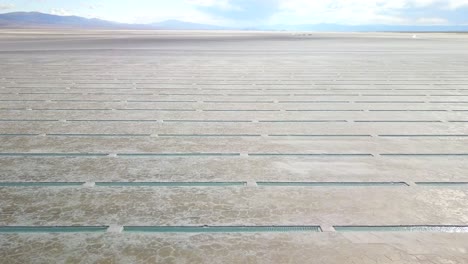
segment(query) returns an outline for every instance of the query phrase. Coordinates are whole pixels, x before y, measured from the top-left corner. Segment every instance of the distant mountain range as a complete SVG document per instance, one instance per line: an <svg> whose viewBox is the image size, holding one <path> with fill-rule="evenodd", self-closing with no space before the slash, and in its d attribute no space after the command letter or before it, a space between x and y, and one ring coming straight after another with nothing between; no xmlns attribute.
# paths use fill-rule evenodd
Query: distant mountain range
<svg viewBox="0 0 468 264"><path fill-rule="evenodd" d="M148 24L128 24L96 19L95 18L91 19L77 16L61 16L35 12L15 12L11 13L0 14L0 28L9 28L13 27L18 28L48 27L59 28L78 28L89 29L93 28L100 29L146 29L189 30L215 30L228 29L224 27L201 24L186 22L175 20L169 20L161 22Z"/></svg>
<svg viewBox="0 0 468 264"><path fill-rule="evenodd" d="M42 28L46 27L51 28L71 28L94 29L142 29L165 30L269 30L276 31L280 30L291 31L345 32L372 32L381 31L410 32L441 32L445 31L458 32L464 32L468 31L468 25L436 25L432 26L392 25L358 25L354 26L348 25L329 24L299 25L281 25L263 26L244 28L231 28L219 26L193 23L176 20L169 20L161 22L146 24L127 24L97 19L91 19L75 16L61 16L35 12L15 12L0 14L0 28Z"/></svg>
<svg viewBox="0 0 468 264"><path fill-rule="evenodd" d="M51 26L58 27L81 27L85 28L92 27L102 28L117 27L123 26L122 24L96 19L89 19L76 16L62 16L47 14L36 12L15 12L11 13L0 14L0 27L47 27Z"/></svg>

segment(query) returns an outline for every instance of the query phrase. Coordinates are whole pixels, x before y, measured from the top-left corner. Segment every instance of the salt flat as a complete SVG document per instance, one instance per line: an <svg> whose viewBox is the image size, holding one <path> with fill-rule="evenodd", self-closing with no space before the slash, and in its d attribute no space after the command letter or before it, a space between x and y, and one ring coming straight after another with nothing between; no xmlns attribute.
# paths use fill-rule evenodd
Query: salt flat
<svg viewBox="0 0 468 264"><path fill-rule="evenodd" d="M468 263L468 258L468 34L353 33L178 31L4 30L0 34L0 263Z"/></svg>

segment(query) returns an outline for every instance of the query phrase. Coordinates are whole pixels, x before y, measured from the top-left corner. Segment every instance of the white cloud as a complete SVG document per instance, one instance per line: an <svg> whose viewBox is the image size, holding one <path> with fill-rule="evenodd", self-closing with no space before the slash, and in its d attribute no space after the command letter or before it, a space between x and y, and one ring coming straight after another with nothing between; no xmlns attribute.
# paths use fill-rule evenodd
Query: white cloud
<svg viewBox="0 0 468 264"><path fill-rule="evenodd" d="M384 11L391 9L399 8L403 6L400 0L390 2L375 0L329 0L319 1L297 0L290 0L286 1L282 0L280 3L280 11L272 17L273 22L286 21L291 21L291 24L300 23L329 23L350 24L391 23L389 24L404 23L403 19L397 16L391 15Z"/></svg>
<svg viewBox="0 0 468 264"><path fill-rule="evenodd" d="M448 6L451 9L457 9L461 7L468 7L468 0L454 0L450 1L450 2Z"/></svg>
<svg viewBox="0 0 468 264"><path fill-rule="evenodd" d="M468 7L468 0L249 0L184 0L189 6L197 8L206 15L205 20L209 17L218 19L224 19L225 23L237 25L241 24L246 25L259 22L269 24L310 24L327 23L353 25L366 24L399 24L403 25L412 24L430 25L437 24L449 24L450 18L446 14L463 7ZM269 11L262 14L262 8L270 7ZM427 10L436 10L429 15L425 15ZM259 5L266 1L268 5ZM439 18L437 12L441 14Z"/></svg>
<svg viewBox="0 0 468 264"><path fill-rule="evenodd" d="M65 16L71 16L74 15L67 10L62 8L55 8L50 10L50 14L54 15Z"/></svg>
<svg viewBox="0 0 468 264"><path fill-rule="evenodd" d="M468 6L468 0L394 0L391 2L395 2L400 4L401 6L406 7L410 6L421 7L426 7L432 5L437 5L447 9L457 9L459 8Z"/></svg>
<svg viewBox="0 0 468 264"><path fill-rule="evenodd" d="M407 17L405 11L416 8L425 8L435 6L440 9L447 9L454 10L463 7L468 7L468 0L394 0L390 1L384 0L323 0L319 1L307 0L280 0L280 7L278 12L271 17L270 22L272 24L288 21L289 24L324 23L353 24L411 24L415 23L422 24L438 24L447 23L447 21L441 18L429 18Z"/></svg>
<svg viewBox="0 0 468 264"><path fill-rule="evenodd" d="M446 18L421 17L421 12L416 14L407 13L413 10L420 10L426 8L431 8L438 9L442 12L447 10L452 11L464 7L468 7L468 0L351 0L272 0L266 5L272 8L265 15L267 24L311 24L322 23L349 24L447 24ZM248 1L240 0L184 0L189 6L202 7L201 11L205 12L204 8L209 8L205 15L220 18L224 15L234 14L238 17L224 17L225 21L248 24L250 18L241 16L244 11L247 14L262 14L262 8L266 7L258 4L267 0L252 0ZM223 10L236 11L223 14Z"/></svg>
<svg viewBox="0 0 468 264"><path fill-rule="evenodd" d="M200 11L192 9L187 9L185 10L179 10L176 12L170 12L170 11L159 14L147 13L149 14L140 14L137 16L129 18L122 22L131 23L136 23L140 24L158 22L175 19L175 20L179 20L189 22L218 25L224 25L228 23L225 20L214 18Z"/></svg>
<svg viewBox="0 0 468 264"><path fill-rule="evenodd" d="M218 8L222 10L239 10L239 7L233 4L232 3L230 0L186 0L187 3L191 5L193 5L205 7L214 7Z"/></svg>
<svg viewBox="0 0 468 264"><path fill-rule="evenodd" d="M4 10L13 9L15 6L12 4L0 4L0 10Z"/></svg>
<svg viewBox="0 0 468 264"><path fill-rule="evenodd" d="M98 9L103 7L103 4L102 3L98 3L88 4L83 3L82 6L87 9L94 10Z"/></svg>

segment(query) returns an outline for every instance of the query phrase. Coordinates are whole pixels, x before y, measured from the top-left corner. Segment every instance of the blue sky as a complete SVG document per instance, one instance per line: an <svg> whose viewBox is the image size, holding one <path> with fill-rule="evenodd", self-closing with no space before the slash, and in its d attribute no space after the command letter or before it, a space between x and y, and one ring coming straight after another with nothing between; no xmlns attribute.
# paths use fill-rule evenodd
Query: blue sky
<svg viewBox="0 0 468 264"><path fill-rule="evenodd" d="M215 24L226 26L250 26L288 24L308 24L329 23L351 25L369 24L410 25L468 25L468 0L168 0L75 0L71 1L47 0L0 0L0 12L33 11L62 15L75 15L87 17L95 17L108 20L129 23L144 23L157 22L170 19L177 19L191 22Z"/></svg>

